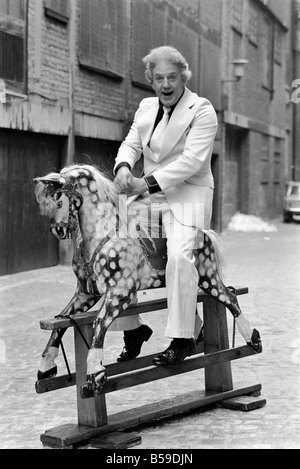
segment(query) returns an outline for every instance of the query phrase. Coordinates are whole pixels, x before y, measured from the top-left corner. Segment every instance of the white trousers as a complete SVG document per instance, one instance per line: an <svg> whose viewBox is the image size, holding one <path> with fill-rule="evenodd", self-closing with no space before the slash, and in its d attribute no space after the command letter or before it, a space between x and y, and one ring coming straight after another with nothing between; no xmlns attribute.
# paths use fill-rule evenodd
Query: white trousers
<svg viewBox="0 0 300 469"><path fill-rule="evenodd" d="M175 218L163 194L159 194L151 197L151 202L159 203L159 208L162 212L162 220L163 226L167 240L167 247L168 259L166 269L166 286L168 309L168 318L165 332L165 336L171 338L189 338L198 336L202 322L198 315L195 316L197 309L197 297L199 276L195 266L193 250L197 245L199 230L194 227L183 225ZM108 330L113 331L130 330L135 329L141 325L142 321L139 315L121 318L117 318L113 323Z"/></svg>

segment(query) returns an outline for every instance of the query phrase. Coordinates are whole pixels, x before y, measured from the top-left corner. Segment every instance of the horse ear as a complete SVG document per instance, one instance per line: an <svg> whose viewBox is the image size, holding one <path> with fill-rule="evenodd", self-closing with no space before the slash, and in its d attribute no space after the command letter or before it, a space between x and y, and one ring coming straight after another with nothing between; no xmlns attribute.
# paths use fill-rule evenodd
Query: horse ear
<svg viewBox="0 0 300 469"><path fill-rule="evenodd" d="M46 185L52 184L52 185L57 187L58 188L63 186L66 182L66 180L62 177L61 176L57 179L54 180L54 179L50 177L45 176L43 177L38 177L33 179L33 181L35 184L40 183L42 183Z"/></svg>
<svg viewBox="0 0 300 469"><path fill-rule="evenodd" d="M33 178L33 182L37 185L36 190L41 190L42 186L43 188L43 192L46 197L51 196L52 196L59 191L57 190L62 189L62 188L66 182L65 179L58 175L57 174L56 177L49 175L48 176Z"/></svg>

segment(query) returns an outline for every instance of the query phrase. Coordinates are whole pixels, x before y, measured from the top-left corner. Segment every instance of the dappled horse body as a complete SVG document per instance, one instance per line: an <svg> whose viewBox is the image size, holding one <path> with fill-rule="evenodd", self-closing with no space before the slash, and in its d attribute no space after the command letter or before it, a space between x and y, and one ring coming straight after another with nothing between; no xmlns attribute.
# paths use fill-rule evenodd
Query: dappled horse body
<svg viewBox="0 0 300 469"><path fill-rule="evenodd" d="M164 240L158 237L159 225L157 218L149 220L149 208L142 197L127 204L124 196L118 194L113 182L94 166L86 165L74 165L63 169L58 173L52 173L35 179L36 186L35 190L41 213L51 218L51 231L59 240L71 238L74 251L72 266L77 279L77 288L71 300L58 316L71 316L88 310L99 302L98 313L94 323L94 335L87 359L87 380L82 389L82 397L89 397L100 392L106 380L105 368L103 364L103 347L106 331L112 323L133 301L137 291L165 286L166 246ZM249 322L242 313L235 294L231 288L225 286L221 278L217 242L213 231L203 231L199 246L194 251L195 264L199 275L199 287L206 293L222 303L228 308L236 319L236 323L247 344L257 352L261 351L261 343L258 331L250 328ZM55 360L64 330L53 331L42 356L38 379L44 379L56 375L57 371Z"/></svg>

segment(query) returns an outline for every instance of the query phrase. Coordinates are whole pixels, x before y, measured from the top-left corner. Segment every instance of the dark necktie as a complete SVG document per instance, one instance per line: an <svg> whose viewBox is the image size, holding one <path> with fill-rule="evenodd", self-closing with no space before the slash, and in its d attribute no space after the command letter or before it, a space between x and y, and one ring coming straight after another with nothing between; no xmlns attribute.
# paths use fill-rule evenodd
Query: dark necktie
<svg viewBox="0 0 300 469"><path fill-rule="evenodd" d="M166 128L169 121L169 113L171 109L171 108L163 106L164 113L162 118L156 127L152 135L150 142L150 148L154 154L158 156L159 155L163 139Z"/></svg>

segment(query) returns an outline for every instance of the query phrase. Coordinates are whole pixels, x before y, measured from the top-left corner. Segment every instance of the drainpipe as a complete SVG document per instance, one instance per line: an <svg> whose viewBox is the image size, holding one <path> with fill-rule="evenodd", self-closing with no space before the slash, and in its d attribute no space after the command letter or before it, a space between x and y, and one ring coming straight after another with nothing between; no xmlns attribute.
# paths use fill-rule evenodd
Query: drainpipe
<svg viewBox="0 0 300 469"><path fill-rule="evenodd" d="M76 52L75 54L76 40L76 2L70 2L70 35L69 33L70 40L69 68L69 101L70 123L68 134L68 138L67 151L65 165L69 165L74 162L75 150L75 128L74 105L74 92L75 86L74 82L75 78L75 60Z"/></svg>
<svg viewBox="0 0 300 469"><path fill-rule="evenodd" d="M68 166L74 163L75 149L75 121L74 102L75 80L75 58L76 50L75 52L76 44L76 2L70 2L69 36L69 95L68 99L69 113L69 126L66 146L61 163L61 168ZM68 240L59 242L59 263L63 265L71 265L73 253L72 252L72 247Z"/></svg>

